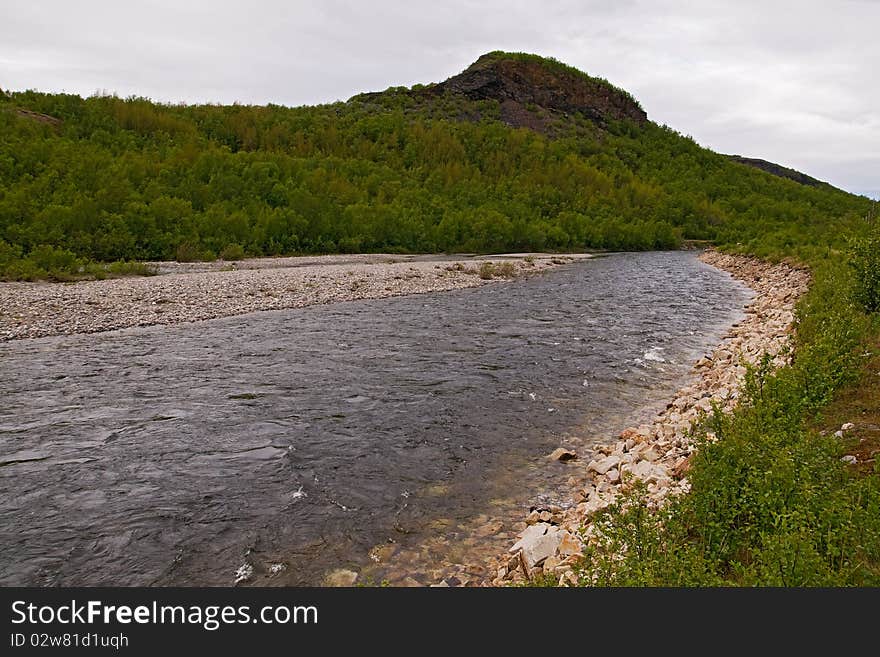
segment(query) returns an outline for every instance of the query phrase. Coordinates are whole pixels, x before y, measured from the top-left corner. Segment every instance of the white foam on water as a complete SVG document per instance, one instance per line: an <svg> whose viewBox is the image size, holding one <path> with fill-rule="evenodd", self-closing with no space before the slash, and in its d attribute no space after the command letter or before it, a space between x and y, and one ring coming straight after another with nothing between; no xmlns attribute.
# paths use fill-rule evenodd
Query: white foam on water
<svg viewBox="0 0 880 657"><path fill-rule="evenodd" d="M661 347L651 347L644 353L642 358L646 361L650 361L654 362L663 363L667 362L665 358L660 354L665 350Z"/></svg>
<svg viewBox="0 0 880 657"><path fill-rule="evenodd" d="M246 581L252 577L254 572L253 566L247 563L240 565L240 567L235 571L234 576L235 574L234 584L237 584L241 582Z"/></svg>

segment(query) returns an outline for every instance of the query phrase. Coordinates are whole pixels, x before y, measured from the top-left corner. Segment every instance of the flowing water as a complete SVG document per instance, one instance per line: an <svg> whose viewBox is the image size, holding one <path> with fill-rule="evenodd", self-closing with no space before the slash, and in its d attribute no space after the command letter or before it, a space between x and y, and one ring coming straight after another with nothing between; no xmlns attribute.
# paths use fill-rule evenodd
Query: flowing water
<svg viewBox="0 0 880 657"><path fill-rule="evenodd" d="M687 377L691 364L737 320L751 292L686 251L613 255L570 264L538 276L465 290L259 313L192 324L8 342L0 346L0 585L230 585L242 563L283 573L267 583L317 584L333 566L366 564L369 549L390 540L419 541L437 529L436 519L465 522L501 494L523 504L553 477L553 469L533 466L564 439L607 443L608 434L656 410Z"/></svg>

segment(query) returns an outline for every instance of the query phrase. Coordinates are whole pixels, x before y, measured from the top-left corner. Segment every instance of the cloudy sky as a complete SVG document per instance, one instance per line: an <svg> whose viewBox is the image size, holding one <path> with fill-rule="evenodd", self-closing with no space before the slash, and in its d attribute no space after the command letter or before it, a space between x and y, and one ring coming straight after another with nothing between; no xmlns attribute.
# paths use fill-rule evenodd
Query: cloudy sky
<svg viewBox="0 0 880 657"><path fill-rule="evenodd" d="M344 100L359 92L442 80L458 73L484 52L500 49L549 55L626 88L641 101L650 118L691 136L716 151L765 158L802 171L853 192L880 196L880 0L647 1L619 0L363 1L250 0L246 2L162 0L0 0L0 87L91 94L99 90L168 101L302 105Z"/></svg>

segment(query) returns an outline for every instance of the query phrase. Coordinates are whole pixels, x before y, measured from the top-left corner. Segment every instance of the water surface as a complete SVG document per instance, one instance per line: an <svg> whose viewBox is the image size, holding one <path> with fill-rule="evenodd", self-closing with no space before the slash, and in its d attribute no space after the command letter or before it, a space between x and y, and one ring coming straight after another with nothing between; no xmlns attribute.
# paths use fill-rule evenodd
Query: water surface
<svg viewBox="0 0 880 657"><path fill-rule="evenodd" d="M617 254L571 264L538 276L465 290L259 313L192 324L10 342L0 345L0 585L230 585L243 562L255 565L258 575L277 561L285 568L271 583L314 584L333 566L366 563L369 548L390 540L416 541L434 531L436 518L463 520L482 512L500 490L526 504L542 482L532 465L559 444L563 436L606 442L607 432L646 415L683 382L692 362L736 320L750 293L727 275L699 262L692 252Z"/></svg>

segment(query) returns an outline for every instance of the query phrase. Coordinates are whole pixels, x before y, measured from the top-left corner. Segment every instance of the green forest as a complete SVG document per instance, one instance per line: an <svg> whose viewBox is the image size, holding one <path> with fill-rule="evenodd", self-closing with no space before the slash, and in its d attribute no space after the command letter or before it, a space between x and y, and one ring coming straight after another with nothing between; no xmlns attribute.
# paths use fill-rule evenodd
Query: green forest
<svg viewBox="0 0 880 657"><path fill-rule="evenodd" d="M844 227L866 212L868 201L828 186L808 187L732 162L663 125L614 122L601 128L578 114L556 120L552 135L501 123L497 100L473 101L450 92L429 100L418 91L401 87L317 107L186 105L157 104L146 99L22 92L0 94L0 276L12 280L75 272L89 262L234 259L250 256L358 252L480 252L563 250L636 250L676 248L686 239L772 250L806 241L833 249Z"/></svg>

